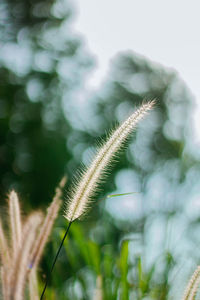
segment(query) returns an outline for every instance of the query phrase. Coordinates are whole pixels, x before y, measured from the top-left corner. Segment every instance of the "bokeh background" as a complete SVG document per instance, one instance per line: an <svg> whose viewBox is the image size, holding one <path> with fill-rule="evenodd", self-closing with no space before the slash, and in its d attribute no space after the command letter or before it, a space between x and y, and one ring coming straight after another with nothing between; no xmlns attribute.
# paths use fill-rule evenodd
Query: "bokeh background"
<svg viewBox="0 0 200 300"><path fill-rule="evenodd" d="M48 290L48 299L103 299L96 296L100 290L104 299L180 299L189 276L200 261L199 245L200 215L200 157L199 144L195 142L193 117L197 109L196 100L179 73L173 69L164 67L131 50L120 52L114 56L101 84L94 91L87 86L96 64L95 56L85 42L84 37L73 28L74 17L77 13L76 7L68 0L47 1L37 0L1 0L0 5L0 196L1 214L5 213L6 203L5 199L9 190L13 188L19 193L24 209L24 214L33 209L45 209L52 198L55 188L62 176L66 174L68 179L65 191L66 195L73 176L82 163L87 165L91 156L98 144L98 139L104 139L111 128L124 119L146 99L157 99L157 106L138 127L126 148L110 171L110 175L102 185L93 207L85 219L73 225L69 236L57 265ZM57 221L42 262L39 277L41 284L50 268L52 260L67 223L61 214ZM106 198L110 194L131 193L135 194Z"/></svg>

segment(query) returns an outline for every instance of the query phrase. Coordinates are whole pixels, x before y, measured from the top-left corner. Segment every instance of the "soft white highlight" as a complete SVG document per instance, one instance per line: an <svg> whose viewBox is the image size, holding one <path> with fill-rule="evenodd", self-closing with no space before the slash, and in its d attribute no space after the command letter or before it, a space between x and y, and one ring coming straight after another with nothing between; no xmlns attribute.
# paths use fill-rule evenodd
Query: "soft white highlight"
<svg viewBox="0 0 200 300"><path fill-rule="evenodd" d="M87 168L78 184L72 190L71 198L69 200L68 206L65 212L64 217L71 222L80 217L83 213L87 211L89 203L96 190L98 185L104 174L106 169L118 150L120 149L138 123L154 105L154 101L152 101L144 104L138 109L126 120L114 131L110 135L110 136L103 146L99 149L97 153L90 166Z"/></svg>

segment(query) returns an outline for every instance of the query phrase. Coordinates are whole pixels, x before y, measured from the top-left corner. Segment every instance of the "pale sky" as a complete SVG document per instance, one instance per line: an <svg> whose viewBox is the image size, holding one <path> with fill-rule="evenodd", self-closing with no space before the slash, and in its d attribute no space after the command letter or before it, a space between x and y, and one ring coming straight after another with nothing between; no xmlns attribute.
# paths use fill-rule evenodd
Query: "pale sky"
<svg viewBox="0 0 200 300"><path fill-rule="evenodd" d="M135 0L75 0L77 14L73 26L75 30L83 34L86 39L88 48L97 57L97 67L92 76L91 75L90 85L96 87L106 75L109 65L110 59L116 55L119 51L126 50L132 50L162 65L176 69L191 90L197 101L200 105L200 0ZM200 110L196 112L196 130L200 125L199 119Z"/></svg>

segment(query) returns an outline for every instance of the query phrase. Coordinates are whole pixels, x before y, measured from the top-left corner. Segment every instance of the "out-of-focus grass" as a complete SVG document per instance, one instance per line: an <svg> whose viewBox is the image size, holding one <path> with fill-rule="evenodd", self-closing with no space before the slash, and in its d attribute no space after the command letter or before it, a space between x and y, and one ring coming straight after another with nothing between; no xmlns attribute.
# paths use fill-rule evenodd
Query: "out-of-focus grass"
<svg viewBox="0 0 200 300"><path fill-rule="evenodd" d="M63 257L59 263L67 259L67 266L64 278L59 276L57 270L54 282L58 286L48 290L47 299L63 299L84 300L88 299L97 300L114 300L118 299L122 300L133 299L151 299L162 300L169 299L169 282L168 284L169 273L173 264L173 258L170 253L166 253L161 257L164 267L158 279L157 260L148 269L145 263L145 259L142 255L134 258L131 249L129 239L122 240L117 250L113 245L108 243L101 245L96 242L93 236L88 236L88 231L84 229L83 224L77 222L72 225L69 236L64 245ZM60 230L59 235L61 240L65 230ZM95 293L97 289L100 294L97 299ZM101 285L97 287L97 282Z"/></svg>

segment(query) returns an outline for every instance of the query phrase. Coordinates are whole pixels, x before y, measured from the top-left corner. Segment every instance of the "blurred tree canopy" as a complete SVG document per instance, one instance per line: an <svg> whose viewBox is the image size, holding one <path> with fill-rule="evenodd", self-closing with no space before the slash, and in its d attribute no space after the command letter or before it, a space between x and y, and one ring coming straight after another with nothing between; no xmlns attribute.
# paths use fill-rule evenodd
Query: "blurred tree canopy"
<svg viewBox="0 0 200 300"><path fill-rule="evenodd" d="M110 175L104 183L98 197L101 199L109 193L141 192L134 195L108 199L97 204L90 215L84 222L92 241L98 245L99 251L105 249L104 259L110 261L118 252L119 242L125 238L133 242L132 252L136 259L133 264L141 271L140 259L142 255L149 258L149 269L157 259L161 251L165 250L165 259L160 265L156 274L158 285L165 289L162 299L168 299L169 281L177 269L170 266L183 261L182 251L185 246L184 241L180 240L180 247L176 247L177 238L190 210L190 206L200 192L198 186L199 162L191 145L191 118L193 103L191 94L183 82L174 70L164 68L130 51L116 55L111 64L110 72L98 91L84 102L81 97L87 75L93 65L93 58L86 50L81 38L74 33L71 27L71 19L73 14L72 5L67 1L1 0L0 5L0 194L2 199L11 187L20 192L24 200L29 199L27 206L44 206L50 199L57 183L65 172L71 179L81 161L87 164L90 153L96 146L96 138L104 139L107 133L116 123L121 121L145 99L157 99L157 106L138 128L126 150L121 154ZM83 269L88 257L76 263L72 254L71 261L63 260L57 272L64 276L64 270L68 270L69 283L67 288L70 296L76 299L72 291L76 289L74 274ZM190 220L196 231L199 227L198 216L194 215L187 223L188 227L187 235L190 239L190 247L185 248L189 256L197 240L191 233ZM86 285L85 272L78 284ZM79 235L78 243L81 235L76 227L71 235ZM152 286L143 286L145 294ZM123 284L126 293L127 282L124 278ZM111 299L111 291L107 291L107 299ZM66 244L66 251L70 257L70 252ZM114 275L105 270L110 278ZM110 268L117 268L113 262ZM158 290L154 298L158 300ZM89 297L85 291L85 300ZM106 284L109 290L109 280Z"/></svg>
<svg viewBox="0 0 200 300"><path fill-rule="evenodd" d="M11 1L7 0L0 3L0 45L1 49L0 56L0 163L0 175L1 179L0 186L1 197L12 187L18 190L25 198L29 198L34 206L42 205L47 202L61 176L65 173L66 163L72 155L70 148L66 146L66 140L68 133L71 128L65 116L63 100L67 103L67 98L71 97L75 90L79 89L84 80L84 76L92 64L91 58L85 51L80 38L74 34L70 26L70 21L72 13L71 5L66 1L31 1L21 0Z"/></svg>

